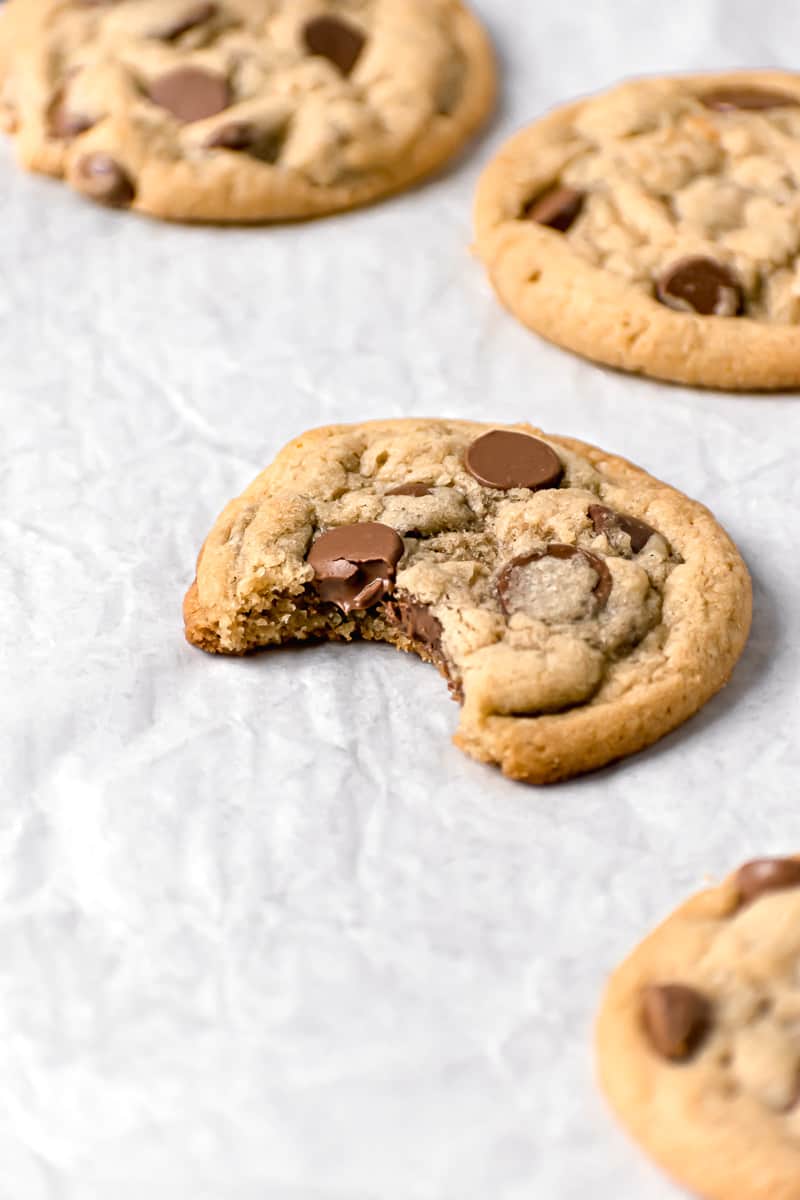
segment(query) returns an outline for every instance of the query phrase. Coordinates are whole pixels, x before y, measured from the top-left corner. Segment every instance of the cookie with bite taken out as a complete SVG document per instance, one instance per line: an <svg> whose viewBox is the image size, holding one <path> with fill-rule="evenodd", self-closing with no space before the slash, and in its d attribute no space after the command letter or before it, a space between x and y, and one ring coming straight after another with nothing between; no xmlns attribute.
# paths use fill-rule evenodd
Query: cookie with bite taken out
<svg viewBox="0 0 800 1200"><path fill-rule="evenodd" d="M225 508L206 541L183 609L188 641L212 653L239 654L302 640L379 640L416 653L439 668L462 708L455 742L475 758L500 765L509 776L538 783L564 779L641 749L684 721L726 682L747 639L751 609L750 577L735 547L707 510L625 461L579 442L524 426L500 427L464 421L409 419L327 427L305 434L289 444L244 493Z"/></svg>

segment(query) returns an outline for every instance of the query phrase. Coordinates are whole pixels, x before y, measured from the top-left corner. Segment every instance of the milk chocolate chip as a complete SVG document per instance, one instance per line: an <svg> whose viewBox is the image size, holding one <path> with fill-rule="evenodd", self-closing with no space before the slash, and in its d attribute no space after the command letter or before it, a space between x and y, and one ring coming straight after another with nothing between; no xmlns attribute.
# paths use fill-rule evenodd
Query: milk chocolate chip
<svg viewBox="0 0 800 1200"><path fill-rule="evenodd" d="M337 605L345 614L368 609L389 593L394 583L396 567L404 552L404 543L395 530L381 523L364 523L334 528L321 535L313 544L308 555L308 561L314 570L316 589L323 600Z"/></svg>
<svg viewBox="0 0 800 1200"><path fill-rule="evenodd" d="M130 175L110 155L97 151L83 156L78 162L76 170L76 182L82 192L95 201L114 207L128 207L136 193Z"/></svg>
<svg viewBox="0 0 800 1200"><path fill-rule="evenodd" d="M227 108L231 101L230 87L227 79L219 74L199 67L183 66L169 72L153 81L149 88L149 98L156 104L168 111L183 123L190 123L211 117Z"/></svg>
<svg viewBox="0 0 800 1200"><path fill-rule="evenodd" d="M643 999L643 1016L644 1026L653 1047L660 1056L671 1061L683 1061L691 1057L699 1048L710 1029L712 1012L710 1004L702 994L694 989L680 984L669 984L647 987Z"/></svg>
<svg viewBox="0 0 800 1200"><path fill-rule="evenodd" d="M566 186L555 186L541 194L526 206L523 214L525 218L560 232L567 232L581 213L585 198L584 193Z"/></svg>
<svg viewBox="0 0 800 1200"><path fill-rule="evenodd" d="M619 530L627 534L630 540L631 550L634 554L638 554L645 546L653 534L658 532L644 522L601 505L591 505L588 510L588 515L592 522L596 533L610 533L615 530Z"/></svg>
<svg viewBox="0 0 800 1200"><path fill-rule="evenodd" d="M344 76L349 76L361 55L367 40L358 28L336 17L330 16L321 16L311 20L306 24L303 35L307 50L310 54L324 57L333 63Z"/></svg>
<svg viewBox="0 0 800 1200"><path fill-rule="evenodd" d="M429 606L408 597L396 597L387 608L387 617L391 622L400 626L408 638L422 644L435 652L440 649L442 633L442 624L431 612Z"/></svg>
<svg viewBox="0 0 800 1200"><path fill-rule="evenodd" d="M700 99L707 108L720 112L741 111L762 111L780 107L797 106L799 99L786 93L754 87L732 86L714 89L702 95Z"/></svg>
<svg viewBox="0 0 800 1200"><path fill-rule="evenodd" d="M766 893L791 888L800 887L800 861L792 859L768 858L749 862L740 868L736 876L741 905L748 905Z"/></svg>
<svg viewBox="0 0 800 1200"><path fill-rule="evenodd" d="M497 581L497 591L502 606L507 615L511 616L516 611L524 610L525 606L520 594L525 592L524 570L531 564L538 562L548 557L563 561L580 558L597 574L597 582L593 590L594 599L598 610L606 605L612 590L613 582L610 572L604 560L591 552L565 544L553 543L544 550L521 556L511 561L501 572Z"/></svg>
<svg viewBox="0 0 800 1200"><path fill-rule="evenodd" d="M657 297L661 303L677 311L725 317L734 317L740 315L744 306L744 295L740 284L731 270L713 259L704 257L693 257L681 260L667 269L657 283Z"/></svg>
<svg viewBox="0 0 800 1200"><path fill-rule="evenodd" d="M529 435L507 430L494 430L476 439L468 448L465 454L465 464L468 471L483 485L500 490L508 490L514 488L527 488L533 490L558 487L563 477L563 467L560 460L551 447L538 439Z"/></svg>
<svg viewBox="0 0 800 1200"><path fill-rule="evenodd" d="M211 20L217 13L218 9L215 3L200 2L186 8L183 12L175 15L172 20L161 26L151 35L165 41L175 41L191 30Z"/></svg>
<svg viewBox="0 0 800 1200"><path fill-rule="evenodd" d="M413 483L409 483L396 486L389 489L385 494L388 496L407 496L420 498L431 494L431 490L429 486L423 484Z"/></svg>

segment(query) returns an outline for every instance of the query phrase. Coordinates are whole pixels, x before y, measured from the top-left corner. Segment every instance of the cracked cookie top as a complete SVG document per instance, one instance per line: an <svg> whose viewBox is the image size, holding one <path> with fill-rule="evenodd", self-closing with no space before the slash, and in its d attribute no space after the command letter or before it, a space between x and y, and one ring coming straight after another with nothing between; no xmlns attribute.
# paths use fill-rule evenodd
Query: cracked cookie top
<svg viewBox="0 0 800 1200"><path fill-rule="evenodd" d="M391 641L436 663L463 704L462 728L478 728L495 718L540 718L633 697L638 686L652 684L657 692L677 667L681 643L696 645L727 664L749 621L749 589L740 559L705 511L628 465L566 440L544 436L526 427L490 427L463 421L388 421L316 431L289 445L270 468L223 514L205 545L186 609L188 639L209 650L234 654L295 639L364 637ZM693 588L707 571L717 591L733 587L738 613L727 602L711 615ZM694 552L698 537L707 542L708 556ZM675 517L684 509L692 514L690 528Z"/></svg>
<svg viewBox="0 0 800 1200"><path fill-rule="evenodd" d="M612 977L597 1029L601 1077L615 1107L640 1141L683 1183L712 1200L727 1200L731 1195L789 1200L796 1196L800 1156L800 859L768 858L748 862L720 886L696 896L670 917Z"/></svg>
<svg viewBox="0 0 800 1200"><path fill-rule="evenodd" d="M78 189L95 200L177 218L240 220L306 216L361 202L400 186L444 161L490 110L493 88L492 54L481 28L458 0L13 0L0 26L9 62L2 99L4 126L16 135L23 162L34 168L65 175Z"/></svg>
<svg viewBox="0 0 800 1200"><path fill-rule="evenodd" d="M500 292L525 321L555 340L605 362L669 378L726 387L795 386L800 380L796 325L800 324L800 77L788 73L750 72L731 75L634 81L556 112L514 139L485 175L478 202L479 243ZM574 299L560 315L543 313L546 290L581 290L595 306L613 305L613 311L579 330L580 300ZM512 277L531 294L511 298ZM747 362L750 350L760 349L759 362ZM517 271L507 260L517 255Z"/></svg>

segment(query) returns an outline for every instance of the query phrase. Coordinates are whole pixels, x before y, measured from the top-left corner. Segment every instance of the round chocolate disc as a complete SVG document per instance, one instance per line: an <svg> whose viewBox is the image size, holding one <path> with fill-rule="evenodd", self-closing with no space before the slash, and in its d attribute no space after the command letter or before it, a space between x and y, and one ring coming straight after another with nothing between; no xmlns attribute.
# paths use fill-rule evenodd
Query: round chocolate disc
<svg viewBox="0 0 800 1200"><path fill-rule="evenodd" d="M149 98L156 104L168 111L183 123L191 123L211 117L227 108L231 101L230 87L227 79L218 73L194 66L183 66L154 79L149 88Z"/></svg>
<svg viewBox="0 0 800 1200"><path fill-rule="evenodd" d="M680 260L669 267L657 282L657 296L660 302L677 311L724 317L736 317L742 312L744 305L744 295L740 283L729 268L713 259L705 257L692 257Z"/></svg>
<svg viewBox="0 0 800 1200"><path fill-rule="evenodd" d="M466 450L465 463L467 470L484 486L500 490L523 488L534 490L559 487L564 472L561 460L551 447L533 436L506 430L493 430L476 439Z"/></svg>
<svg viewBox="0 0 800 1200"><path fill-rule="evenodd" d="M323 15L309 21L304 28L304 41L310 54L325 57L336 66L343 76L349 76L360 57L366 43L366 38L358 28L336 17Z"/></svg>

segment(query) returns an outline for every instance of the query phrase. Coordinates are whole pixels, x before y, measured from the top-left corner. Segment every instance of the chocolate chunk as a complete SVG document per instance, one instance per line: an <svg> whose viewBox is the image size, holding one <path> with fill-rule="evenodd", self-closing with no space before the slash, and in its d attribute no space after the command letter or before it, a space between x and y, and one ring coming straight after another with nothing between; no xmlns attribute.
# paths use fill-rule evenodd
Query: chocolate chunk
<svg viewBox="0 0 800 1200"><path fill-rule="evenodd" d="M110 155L98 151L83 156L77 163L76 181L82 192L97 202L120 208L127 207L135 197L135 189L129 174Z"/></svg>
<svg viewBox="0 0 800 1200"><path fill-rule="evenodd" d="M201 2L185 9L166 24L157 28L151 36L166 41L175 41L186 33L211 20L218 13L218 6L214 3Z"/></svg>
<svg viewBox="0 0 800 1200"><path fill-rule="evenodd" d="M321 535L313 544L308 555L308 561L315 571L315 585L322 600L335 604L345 613L368 609L390 592L394 582L396 567L404 552L403 541L394 529L379 523L364 523L334 528Z"/></svg>
<svg viewBox="0 0 800 1200"><path fill-rule="evenodd" d="M497 591L502 606L507 615L512 615L517 609L513 602L512 596L516 588L516 579L517 573L531 563L550 557L564 561L580 557L594 570L599 578L593 592L598 610L607 604L613 585L613 580L606 562L600 557L583 549L559 543L553 543L544 550L516 558L506 565L498 577L497 584Z"/></svg>
<svg viewBox="0 0 800 1200"><path fill-rule="evenodd" d="M643 1002L643 1014L644 1026L653 1047L660 1056L672 1061L682 1061L692 1057L700 1047L710 1029L712 1014L711 1006L705 997L695 989L679 984L668 984L648 987L645 992Z"/></svg>
<svg viewBox="0 0 800 1200"><path fill-rule="evenodd" d="M732 86L714 89L702 95L700 99L707 108L720 112L741 111L760 111L798 105L798 99L794 96L778 91L744 86L738 87Z"/></svg>
<svg viewBox="0 0 800 1200"><path fill-rule="evenodd" d="M153 81L149 88L149 98L156 104L168 111L182 123L192 123L215 115L229 106L231 99L229 83L224 76L198 67L187 66L177 68Z"/></svg>
<svg viewBox="0 0 800 1200"><path fill-rule="evenodd" d="M245 153L264 162L271 163L277 162L286 137L286 128L266 130L248 121L232 121L219 127L211 133L204 143L207 149L223 149Z"/></svg>
<svg viewBox="0 0 800 1200"><path fill-rule="evenodd" d="M645 547L651 536L658 532L644 522L601 505L591 505L588 510L588 515L597 533L609 533L619 529L629 536L632 553L637 554Z"/></svg>
<svg viewBox="0 0 800 1200"><path fill-rule="evenodd" d="M388 490L385 494L387 496L400 496L423 497L431 494L431 488L423 484L411 483L396 486Z"/></svg>
<svg viewBox="0 0 800 1200"><path fill-rule="evenodd" d="M766 893L793 888L800 887L800 861L789 858L768 858L748 862L737 871L736 882L738 887L741 905L748 905Z"/></svg>
<svg viewBox="0 0 800 1200"><path fill-rule="evenodd" d="M310 54L324 57L333 63L344 76L349 76L356 64L366 44L366 38L358 28L336 17L328 16L321 16L311 20L306 24L303 35L307 49Z"/></svg>
<svg viewBox="0 0 800 1200"><path fill-rule="evenodd" d="M555 186L544 192L527 205L523 214L525 218L560 232L567 232L581 213L585 199L584 193L566 186Z"/></svg>
<svg viewBox="0 0 800 1200"><path fill-rule="evenodd" d="M530 435L504 430L494 430L476 439L465 452L465 464L467 469L482 485L500 490L516 488L527 488L533 490L558 487L563 477L563 467L559 458L549 445Z"/></svg>
<svg viewBox="0 0 800 1200"><path fill-rule="evenodd" d="M387 618L394 624L399 625L409 639L421 643L433 652L438 652L441 644L442 626L440 622L431 612L429 606L408 597L396 597L392 603L387 606Z"/></svg>
<svg viewBox="0 0 800 1200"><path fill-rule="evenodd" d="M693 257L681 260L668 268L657 282L657 297L661 303L677 311L734 318L742 313L744 305L744 295L741 286L733 272L721 263L707 257Z"/></svg>

